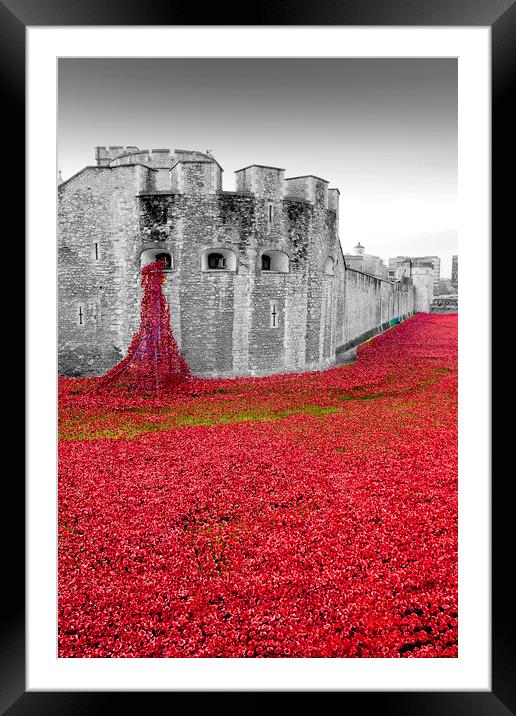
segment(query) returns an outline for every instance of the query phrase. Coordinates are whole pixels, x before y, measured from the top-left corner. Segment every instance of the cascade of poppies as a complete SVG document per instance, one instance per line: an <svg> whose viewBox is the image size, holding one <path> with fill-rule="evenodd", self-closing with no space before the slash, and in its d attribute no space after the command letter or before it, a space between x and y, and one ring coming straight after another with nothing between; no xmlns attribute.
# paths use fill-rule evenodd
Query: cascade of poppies
<svg viewBox="0 0 516 716"><path fill-rule="evenodd" d="M94 391L101 389L110 389L148 393L170 388L191 377L190 370L185 360L180 354L170 326L170 313L168 304L162 289L165 279L164 268L166 264L162 261L156 261L142 268L142 281L143 295L141 304L140 323L139 329L134 335L126 357L101 378Z"/></svg>

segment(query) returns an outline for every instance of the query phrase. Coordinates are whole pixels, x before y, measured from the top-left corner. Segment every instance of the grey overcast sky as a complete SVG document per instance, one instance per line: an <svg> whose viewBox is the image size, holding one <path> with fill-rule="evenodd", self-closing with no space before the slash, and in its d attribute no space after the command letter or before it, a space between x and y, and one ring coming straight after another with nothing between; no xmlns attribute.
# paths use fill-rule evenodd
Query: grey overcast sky
<svg viewBox="0 0 516 716"><path fill-rule="evenodd" d="M340 239L346 253L360 240L367 252L386 258L400 254L441 256L441 276L451 276L451 255L457 252L457 61L450 59L230 58L226 59L126 58L59 59L58 76L58 163L64 179L94 162L95 145L135 145L143 149L161 148L210 149L224 169L224 189L234 189L234 170L253 163L286 168L285 177L312 174L323 177L340 190Z"/></svg>

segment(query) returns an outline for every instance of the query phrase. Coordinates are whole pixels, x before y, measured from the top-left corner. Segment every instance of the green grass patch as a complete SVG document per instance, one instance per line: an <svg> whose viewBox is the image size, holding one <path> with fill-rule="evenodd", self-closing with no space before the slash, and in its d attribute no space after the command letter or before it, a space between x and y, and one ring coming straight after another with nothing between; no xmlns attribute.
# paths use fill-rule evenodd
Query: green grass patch
<svg viewBox="0 0 516 716"><path fill-rule="evenodd" d="M276 421L290 416L300 414L306 414L322 416L337 412L342 408L338 406L322 406L312 404L274 412L262 407L250 410L216 414L204 412L196 415L187 413L163 415L164 410L155 420L144 420L132 421L129 416L112 413L96 416L95 421L86 422L83 416L70 419L62 424L59 433L60 440L89 440L105 438L114 439L132 439L141 434L175 429L190 426L199 426L210 427L218 425L252 422Z"/></svg>
<svg viewBox="0 0 516 716"><path fill-rule="evenodd" d="M451 371L447 368L438 368L433 370L431 375L416 385L395 388L394 375L388 375L392 390L379 390L374 384L366 384L341 392L334 390L327 391L324 396L326 405L309 402L283 409L277 409L264 403L254 406L242 405L242 401L189 405L154 408L144 407L125 408L92 414L80 409L62 418L60 424L59 439L75 441L101 439L133 439L143 434L195 426L209 427L247 422L275 422L287 417L304 414L320 417L345 411L348 401L369 401L401 397L421 388L434 384Z"/></svg>

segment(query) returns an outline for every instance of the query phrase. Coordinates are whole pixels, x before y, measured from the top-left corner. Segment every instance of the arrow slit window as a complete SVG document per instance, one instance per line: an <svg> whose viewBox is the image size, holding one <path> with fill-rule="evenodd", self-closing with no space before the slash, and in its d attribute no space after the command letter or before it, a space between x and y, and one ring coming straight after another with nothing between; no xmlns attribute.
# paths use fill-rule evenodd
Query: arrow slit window
<svg viewBox="0 0 516 716"><path fill-rule="evenodd" d="M277 303L276 301L270 301L270 328L277 328L279 325L279 313Z"/></svg>

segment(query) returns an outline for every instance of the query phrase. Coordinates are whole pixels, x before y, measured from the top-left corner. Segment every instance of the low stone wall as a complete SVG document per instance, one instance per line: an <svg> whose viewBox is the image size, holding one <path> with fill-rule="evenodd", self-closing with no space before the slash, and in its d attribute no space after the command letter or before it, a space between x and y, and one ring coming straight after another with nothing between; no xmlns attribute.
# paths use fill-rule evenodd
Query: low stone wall
<svg viewBox="0 0 516 716"><path fill-rule="evenodd" d="M352 269L347 269L344 274L344 291L343 300L337 318L341 328L339 332L339 341L335 351L337 357L376 335L404 320L415 312L416 304L416 296L414 287L407 284L402 286Z"/></svg>
<svg viewBox="0 0 516 716"><path fill-rule="evenodd" d="M385 322L380 325L361 334L336 349L336 356L337 362L349 362L343 358L345 358L344 354L349 352L376 335L377 335L395 326L415 314L415 310L411 312Z"/></svg>

